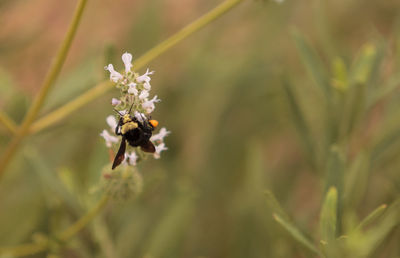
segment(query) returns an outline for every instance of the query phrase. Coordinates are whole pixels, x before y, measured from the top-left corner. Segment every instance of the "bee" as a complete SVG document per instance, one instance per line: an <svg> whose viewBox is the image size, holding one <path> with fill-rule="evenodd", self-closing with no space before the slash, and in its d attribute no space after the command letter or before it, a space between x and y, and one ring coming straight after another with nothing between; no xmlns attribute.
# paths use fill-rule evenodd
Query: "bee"
<svg viewBox="0 0 400 258"><path fill-rule="evenodd" d="M121 144L113 162L112 169L116 167L121 164L124 159L125 155L126 145L126 141L133 147L140 147L142 151L150 153L155 153L155 146L150 140L153 130L159 125L157 120L148 119L145 115L140 114L140 120L134 116L130 115L132 106L127 114L122 114L116 110L120 117L119 121L115 129L115 134L122 136Z"/></svg>

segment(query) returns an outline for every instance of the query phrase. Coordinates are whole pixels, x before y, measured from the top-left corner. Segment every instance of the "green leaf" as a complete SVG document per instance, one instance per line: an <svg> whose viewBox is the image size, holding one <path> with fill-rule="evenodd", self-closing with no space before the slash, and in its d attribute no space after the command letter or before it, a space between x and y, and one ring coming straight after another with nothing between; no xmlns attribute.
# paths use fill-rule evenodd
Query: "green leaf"
<svg viewBox="0 0 400 258"><path fill-rule="evenodd" d="M395 226L399 225L400 219L399 215L400 213L400 199L397 199L390 207L386 209L381 206L376 210L367 217L370 222L370 219L376 220L376 225L372 226L369 230L361 234L360 232L356 230L351 234L349 236L347 241L348 247L354 255L354 257L367 257L371 255L376 249L385 239L393 229ZM385 210L387 211L381 216L378 216Z"/></svg>
<svg viewBox="0 0 400 258"><path fill-rule="evenodd" d="M360 222L361 223L357 226L356 230L360 230L366 227L376 221L385 211L388 205L384 204L380 206L379 206Z"/></svg>
<svg viewBox="0 0 400 258"><path fill-rule="evenodd" d="M337 224L337 213L338 193L336 187L331 187L327 193L324 201L322 205L321 213L320 218L320 231L322 240L330 244L334 242L336 238Z"/></svg>
<svg viewBox="0 0 400 258"><path fill-rule="evenodd" d="M340 129L341 137L346 138L351 134L356 125L361 119L365 111L366 101L366 85L360 83L351 86L347 91L345 97L344 109L342 115Z"/></svg>
<svg viewBox="0 0 400 258"><path fill-rule="evenodd" d="M367 188L369 176L370 166L370 158L368 152L362 151L357 155L355 159L352 163L347 173L346 173L344 189L344 194L343 194L346 207L350 208L357 207L363 198Z"/></svg>
<svg viewBox="0 0 400 258"><path fill-rule="evenodd" d="M329 191L333 186L339 194L340 199L343 192L345 163L345 154L343 150L337 145L333 145L330 150L326 168L325 181L325 191Z"/></svg>
<svg viewBox="0 0 400 258"><path fill-rule="evenodd" d="M288 221L289 220L289 216L288 215L283 209L278 201L270 190L266 190L265 193L265 195L268 207L272 210L273 213L278 215L282 218Z"/></svg>
<svg viewBox="0 0 400 258"><path fill-rule="evenodd" d="M24 155L27 161L32 168L34 172L36 172L39 179L42 185L45 190L50 190L54 195L48 197L58 197L72 209L76 214L80 214L82 212L82 208L76 199L60 179L57 175L55 171L51 170L41 156L37 152L33 147L25 147Z"/></svg>
<svg viewBox="0 0 400 258"><path fill-rule="evenodd" d="M315 156L314 146L314 142L311 137L311 134L309 126L307 123L304 115L297 100L292 86L288 80L284 79L283 82L283 88L287 96L288 100L288 104L293 118L294 124L298 132L303 145L307 152L307 156L310 161L312 165L316 166L316 162L317 158Z"/></svg>
<svg viewBox="0 0 400 258"><path fill-rule="evenodd" d="M366 44L361 50L359 57L356 59L352 67L350 74L350 81L352 85L361 84L366 84L371 76L374 67L374 63L376 60L377 54L377 50L375 46L371 44Z"/></svg>
<svg viewBox="0 0 400 258"><path fill-rule="evenodd" d="M330 99L331 91L331 87L329 82L329 78L326 71L325 71L323 62L321 60L318 55L314 50L307 42L303 35L299 32L297 30L293 30L292 33L296 46L303 62L307 70L311 77L315 82L317 86L321 88L327 98Z"/></svg>
<svg viewBox="0 0 400 258"><path fill-rule="evenodd" d="M290 222L283 218L277 214L273 214L274 219L298 242L304 247L310 251L321 256L320 252L319 251L314 245L311 240L310 240L295 226Z"/></svg>
<svg viewBox="0 0 400 258"><path fill-rule="evenodd" d="M333 75L332 82L332 86L336 88L338 90L342 92L345 92L348 88L349 84L347 68L342 58L337 57L333 59L332 66L332 71Z"/></svg>

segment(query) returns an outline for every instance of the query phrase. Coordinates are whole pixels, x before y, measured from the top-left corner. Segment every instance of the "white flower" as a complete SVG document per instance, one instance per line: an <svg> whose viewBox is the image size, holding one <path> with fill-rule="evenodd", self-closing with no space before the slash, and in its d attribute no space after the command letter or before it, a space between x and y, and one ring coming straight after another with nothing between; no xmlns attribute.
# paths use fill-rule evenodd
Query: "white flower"
<svg viewBox="0 0 400 258"><path fill-rule="evenodd" d="M143 122L143 118L145 115L144 114L137 111L135 111L134 114L135 117L139 122Z"/></svg>
<svg viewBox="0 0 400 258"><path fill-rule="evenodd" d="M149 96L149 92L146 90L144 90L140 93L139 98L140 99L144 100L145 99Z"/></svg>
<svg viewBox="0 0 400 258"><path fill-rule="evenodd" d="M121 101L115 98L112 98L111 102L112 106L115 106L120 104L121 102Z"/></svg>
<svg viewBox="0 0 400 258"><path fill-rule="evenodd" d="M142 106L148 114L152 113L154 111L155 107L154 103L148 101L144 103L143 102Z"/></svg>
<svg viewBox="0 0 400 258"><path fill-rule="evenodd" d="M143 86L145 90L150 91L151 87L150 83L148 82L144 82Z"/></svg>
<svg viewBox="0 0 400 258"><path fill-rule="evenodd" d="M111 80L116 83L124 77L119 73L120 72L115 71L113 66L114 65L110 64L109 65L104 68L104 69L109 71L110 73L110 80Z"/></svg>
<svg viewBox="0 0 400 258"><path fill-rule="evenodd" d="M156 146L155 145L156 150L154 154L153 155L155 159L159 159L160 157L160 153L163 151L169 149L164 145L166 144L162 143L160 144Z"/></svg>
<svg viewBox="0 0 400 258"><path fill-rule="evenodd" d="M117 122L114 116L112 115L111 115L107 117L106 120L107 123L110 127L113 132L117 126Z"/></svg>
<svg viewBox="0 0 400 258"><path fill-rule="evenodd" d="M138 93L138 91L136 87L137 84L133 82L132 82L127 86L129 86L128 93L130 94L134 94L136 96Z"/></svg>
<svg viewBox="0 0 400 258"><path fill-rule="evenodd" d="M157 99L157 95L156 95L150 100L146 100L142 105L143 109L145 109L147 113L150 113L154 111L155 107L154 103L162 101L159 99Z"/></svg>
<svg viewBox="0 0 400 258"><path fill-rule="evenodd" d="M124 62L125 68L125 72L127 73L131 71L132 63L132 55L129 53L125 52L122 56L122 61Z"/></svg>
<svg viewBox="0 0 400 258"><path fill-rule="evenodd" d="M112 143L117 143L119 141L118 137L113 136L109 134L107 130L103 130L101 134L99 135L101 136L105 139L106 143L106 146L110 148L112 145Z"/></svg>
<svg viewBox="0 0 400 258"><path fill-rule="evenodd" d="M136 80L140 83L145 82L149 83L151 79L149 76L150 75L151 75L155 72L153 71L149 71L149 69L147 69L145 73L145 74L142 75L136 78Z"/></svg>
<svg viewBox="0 0 400 258"><path fill-rule="evenodd" d="M137 152L133 152L130 154L125 154L125 158L128 158L128 163L133 166L136 166L136 164L138 157L136 153Z"/></svg>
<svg viewBox="0 0 400 258"><path fill-rule="evenodd" d="M164 126L163 128L161 128L158 134L155 134L149 139L154 142L160 141L162 142L164 138L165 137L171 133L169 130L168 132Z"/></svg>

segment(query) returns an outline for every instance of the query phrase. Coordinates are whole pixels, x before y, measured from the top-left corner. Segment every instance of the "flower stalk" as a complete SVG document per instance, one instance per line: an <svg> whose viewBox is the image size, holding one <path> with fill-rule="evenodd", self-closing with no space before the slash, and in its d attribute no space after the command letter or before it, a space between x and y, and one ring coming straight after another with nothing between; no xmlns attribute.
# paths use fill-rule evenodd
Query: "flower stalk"
<svg viewBox="0 0 400 258"><path fill-rule="evenodd" d="M7 114L0 110L0 121L11 134L15 134L17 130L17 126L14 121L9 118Z"/></svg>
<svg viewBox="0 0 400 258"><path fill-rule="evenodd" d="M19 128L17 129L14 137L8 145L0 160L0 177L2 176L9 163L13 157L19 146L22 141L29 132L31 125L36 118L59 74L64 63L72 42L74 38L86 4L88 0L80 0L75 10L73 18L68 30L65 38L57 54L54 62L48 72L38 94Z"/></svg>

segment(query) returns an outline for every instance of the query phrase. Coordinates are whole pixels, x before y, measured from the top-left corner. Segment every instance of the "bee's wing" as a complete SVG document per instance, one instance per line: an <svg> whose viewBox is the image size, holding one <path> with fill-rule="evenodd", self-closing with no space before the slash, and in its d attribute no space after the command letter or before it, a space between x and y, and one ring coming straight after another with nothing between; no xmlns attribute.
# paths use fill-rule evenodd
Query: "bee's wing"
<svg viewBox="0 0 400 258"><path fill-rule="evenodd" d="M155 147L153 143L150 140L140 146L142 151L152 153L156 152L155 151Z"/></svg>
<svg viewBox="0 0 400 258"><path fill-rule="evenodd" d="M116 155L113 163L112 168L113 169L119 165L121 164L125 157L126 143L125 137L122 137L122 138L121 142L120 147Z"/></svg>

